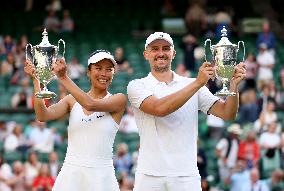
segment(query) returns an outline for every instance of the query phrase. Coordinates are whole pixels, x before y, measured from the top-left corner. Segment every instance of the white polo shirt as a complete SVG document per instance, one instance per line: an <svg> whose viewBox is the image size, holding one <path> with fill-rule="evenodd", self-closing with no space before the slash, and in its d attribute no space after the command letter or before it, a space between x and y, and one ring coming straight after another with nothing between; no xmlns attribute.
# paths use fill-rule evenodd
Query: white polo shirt
<svg viewBox="0 0 284 191"><path fill-rule="evenodd" d="M197 93L192 96L183 106L176 111L164 117L158 117L145 113L139 109L142 102L148 97L153 95L159 98L161 98L178 91L194 81L194 78L188 78L180 76L173 72L174 76L173 81L167 84L164 82L159 82L151 73L146 77L141 79L137 79L130 82L127 88L128 93L128 97L132 105L140 137L140 147L138 161L137 172L149 175L158 176L199 176L197 165L197 152L198 120L198 110L202 110L206 114L210 108L219 98L215 96L205 87L200 88Z"/></svg>

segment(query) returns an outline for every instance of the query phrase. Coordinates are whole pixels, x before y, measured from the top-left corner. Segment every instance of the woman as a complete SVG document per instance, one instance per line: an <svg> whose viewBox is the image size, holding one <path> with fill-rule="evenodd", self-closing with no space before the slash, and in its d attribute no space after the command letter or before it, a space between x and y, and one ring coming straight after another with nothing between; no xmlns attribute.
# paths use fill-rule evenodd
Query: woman
<svg viewBox="0 0 284 191"><path fill-rule="evenodd" d="M35 177L38 176L38 173L41 166L42 165L38 158L38 153L35 151L31 150L28 154L28 160L24 163L25 175L26 180L28 187L32 188L32 184Z"/></svg>
<svg viewBox="0 0 284 191"><path fill-rule="evenodd" d="M246 139L241 141L239 145L238 154L238 158L245 161L246 163L246 167L247 169L251 169L258 166L258 162L260 158L260 154L259 152L260 150L259 145L256 139L256 133L253 131L249 131L246 136Z"/></svg>
<svg viewBox="0 0 284 191"><path fill-rule="evenodd" d="M37 177L34 179L32 187L32 191L51 191L52 187L54 184L54 179L50 174L50 170L47 164L42 164L41 168L39 169L39 173Z"/></svg>
<svg viewBox="0 0 284 191"><path fill-rule="evenodd" d="M46 121L58 119L70 113L68 131L68 148L63 166L56 180L53 191L75 191L79 190L90 191L119 191L118 184L115 175L112 158L112 148L115 136L118 129L120 121L123 115L127 102L126 96L122 94L111 95L107 90L112 81L116 65L117 65L113 57L109 52L103 50L99 50L90 55L88 62L88 68L87 75L90 79L91 85L90 90L86 93L79 88L67 75L67 67L64 59L57 60L53 65L52 69L61 83L71 95L68 95L55 104L47 108L42 100L35 98L35 111L37 118L41 121ZM37 92L40 90L40 83L35 77L35 69L30 61L26 61L25 66L25 71L32 77L34 85L34 91Z"/></svg>

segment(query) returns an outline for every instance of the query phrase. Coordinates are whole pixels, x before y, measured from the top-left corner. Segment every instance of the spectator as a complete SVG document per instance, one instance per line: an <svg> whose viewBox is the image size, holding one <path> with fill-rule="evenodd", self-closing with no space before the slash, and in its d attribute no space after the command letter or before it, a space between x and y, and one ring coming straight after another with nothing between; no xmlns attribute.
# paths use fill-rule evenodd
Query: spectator
<svg viewBox="0 0 284 191"><path fill-rule="evenodd" d="M52 0L49 2L51 3L47 5L46 8L47 11L52 11L56 12L57 11L61 11L62 7L61 2L61 0Z"/></svg>
<svg viewBox="0 0 284 191"><path fill-rule="evenodd" d="M61 23L61 32L65 33L68 32L73 32L74 30L75 25L74 24L74 20L71 18L69 10L64 10L63 15L63 19Z"/></svg>
<svg viewBox="0 0 284 191"><path fill-rule="evenodd" d="M5 152L18 151L24 152L22 153L25 154L30 147L30 146L24 136L22 132L22 125L20 124L16 124L16 125L14 128L12 133L6 137L5 141L4 142L4 148Z"/></svg>
<svg viewBox="0 0 284 191"><path fill-rule="evenodd" d="M205 32L206 31L207 23L207 14L201 4L196 2L190 6L189 7L186 12L185 17L185 23L187 28L187 32L193 35L194 36L199 36Z"/></svg>
<svg viewBox="0 0 284 191"><path fill-rule="evenodd" d="M26 78L26 75L24 71L24 62L26 58L26 45L28 40L26 36L24 35L23 35L18 43L16 48L16 52L14 54L15 63L14 70L12 78L11 76L10 84L15 85L19 85L24 78Z"/></svg>
<svg viewBox="0 0 284 191"><path fill-rule="evenodd" d="M237 163L236 161L236 166L234 167L230 176L228 182L230 185L230 191L240 191L243 185L243 183L249 181L250 176L250 172L246 169L246 162L243 160L238 159Z"/></svg>
<svg viewBox="0 0 284 191"><path fill-rule="evenodd" d="M273 99L274 101L275 99L275 98L277 90L276 85L274 80L271 80L268 84L270 92L270 94L269 94Z"/></svg>
<svg viewBox="0 0 284 191"><path fill-rule="evenodd" d="M275 99L276 103L276 110L284 111L284 71L282 68L283 72L283 80L281 80L281 84L280 89L276 91Z"/></svg>
<svg viewBox="0 0 284 191"><path fill-rule="evenodd" d="M118 129L122 132L127 133L138 133L138 131L136 123L134 116L134 114L131 107L129 106L127 109L127 113L123 116L121 121L120 124L120 129Z"/></svg>
<svg viewBox="0 0 284 191"><path fill-rule="evenodd" d="M273 191L281 191L279 190L283 191L284 187L284 173L283 169L277 169L271 173L271 177L268 179L267 180L267 184L270 190Z"/></svg>
<svg viewBox="0 0 284 191"><path fill-rule="evenodd" d="M3 61L1 65L0 71L0 75L3 76L5 76L9 78L14 74L16 70L15 59L14 55L12 53L8 53L7 56L6 60Z"/></svg>
<svg viewBox="0 0 284 191"><path fill-rule="evenodd" d="M221 7L217 13L216 13L215 17L215 21L214 21L216 26L215 31L215 35L216 39L220 39L222 36L221 30L225 27L227 31L227 35L229 38L231 33L232 27L232 19L230 15L227 10L223 7L222 8Z"/></svg>
<svg viewBox="0 0 284 191"><path fill-rule="evenodd" d="M115 52L114 56L116 63L117 61L118 66L117 70L120 71L125 71L129 74L132 74L133 73L133 69L129 66L129 63L127 59L124 54L124 51L122 47L117 47L115 50Z"/></svg>
<svg viewBox="0 0 284 191"><path fill-rule="evenodd" d="M127 173L127 175L130 175L130 172L132 165L131 155L128 152L128 147L126 143L121 143L117 145L117 150L116 154L114 158L114 166L117 174L120 175L122 173Z"/></svg>
<svg viewBox="0 0 284 191"><path fill-rule="evenodd" d="M177 66L175 72L179 75L186 77L190 77L191 75L190 71L187 70L184 64L181 63L177 64Z"/></svg>
<svg viewBox="0 0 284 191"><path fill-rule="evenodd" d="M51 31L57 33L59 30L60 24L59 20L56 15L56 12L52 10L51 9L48 13L48 15L45 19L44 22L43 27L46 28L47 31Z"/></svg>
<svg viewBox="0 0 284 191"><path fill-rule="evenodd" d="M30 134L30 140L33 144L33 149L39 152L46 153L53 151L54 143L54 138L51 129L47 128L46 123L44 122L39 122L38 120L38 126L35 128L33 128Z"/></svg>
<svg viewBox="0 0 284 191"><path fill-rule="evenodd" d="M175 7L172 0L164 0L163 3L163 5L161 9L161 14L166 17L172 17L177 15L175 8Z"/></svg>
<svg viewBox="0 0 284 191"><path fill-rule="evenodd" d="M250 180L245 182L243 182L242 187L243 188L239 191L269 191L269 189L266 183L262 181L258 178L260 178L259 170L257 168L253 168L250 172Z"/></svg>
<svg viewBox="0 0 284 191"><path fill-rule="evenodd" d="M79 63L77 58L75 57L74 56L68 66L68 74L72 80L76 83L78 83L78 82L85 72L85 68L83 67L81 63Z"/></svg>
<svg viewBox="0 0 284 191"><path fill-rule="evenodd" d="M256 133L253 131L249 131L246 136L246 139L240 142L239 147L238 154L238 158L244 160L247 169L250 169L258 166L258 162L260 158L260 152L259 154L260 149L256 139Z"/></svg>
<svg viewBox="0 0 284 191"><path fill-rule="evenodd" d="M136 152L135 150L132 154L132 162L131 175L135 175L135 174L137 167L138 158L139 150L140 145L137 145L137 147Z"/></svg>
<svg viewBox="0 0 284 191"><path fill-rule="evenodd" d="M275 64L275 60L271 53L268 51L267 46L265 43L261 43L258 48L259 48L259 52L256 59L259 68L258 73L258 87L261 87L263 83L264 84L268 84L272 79L273 81L273 68Z"/></svg>
<svg viewBox="0 0 284 191"><path fill-rule="evenodd" d="M270 174L271 172L279 168L280 168L280 156L279 149L281 145L281 140L280 136L277 132L276 134L276 129L277 123L275 122L271 122L268 127L268 131L261 134L260 136L259 143L261 149L262 165L262 169L263 175L266 179Z"/></svg>
<svg viewBox="0 0 284 191"><path fill-rule="evenodd" d="M239 147L239 135L243 134L242 133L242 130L239 124L233 124L228 127L228 133L229 133L228 137L224 138L223 138L217 143L216 150L216 154L218 158L219 175L221 180L225 182L226 180L229 176L231 171L235 166L237 160L237 156Z"/></svg>
<svg viewBox="0 0 284 191"><path fill-rule="evenodd" d="M9 133L6 122L4 121L0 121L0 142L4 142L4 140L9 134Z"/></svg>
<svg viewBox="0 0 284 191"><path fill-rule="evenodd" d="M33 118L31 118L28 122L28 123L24 128L24 136L28 139L30 139L30 134L32 130L32 129L37 128L37 120Z"/></svg>
<svg viewBox="0 0 284 191"><path fill-rule="evenodd" d="M52 151L49 155L49 161L48 165L50 170L50 174L55 180L57 176L62 166L62 165L58 160L58 156L56 152L54 151Z"/></svg>
<svg viewBox="0 0 284 191"><path fill-rule="evenodd" d="M267 47L268 50L274 57L276 45L276 41L274 33L271 31L270 30L270 26L269 22L264 22L262 26L262 32L259 33L257 39L256 46L259 47L263 42Z"/></svg>
<svg viewBox="0 0 284 191"><path fill-rule="evenodd" d="M4 39L4 52L6 55L10 53L15 53L16 51L16 44L10 35L6 35Z"/></svg>
<svg viewBox="0 0 284 191"><path fill-rule="evenodd" d="M180 45L180 46L183 51L184 58L184 62L186 69L190 71L190 72L194 72L196 71L195 60L194 52L198 45L196 37L190 34L188 34L184 36L183 35L182 42Z"/></svg>
<svg viewBox="0 0 284 191"><path fill-rule="evenodd" d="M55 180L50 174L50 172L47 164L42 164L41 168L39 169L39 173L37 177L34 179L32 187L32 191L51 191L53 186L55 182Z"/></svg>
<svg viewBox="0 0 284 191"><path fill-rule="evenodd" d="M255 121L254 126L256 132L260 134L261 133L267 131L269 125L272 123L277 121L277 113L275 111L275 101L273 99L269 99L267 102L267 104L265 110L262 111L258 119ZM278 132L280 131L278 130L277 130Z"/></svg>
<svg viewBox="0 0 284 191"><path fill-rule="evenodd" d="M31 151L28 156L28 160L24 163L25 171L26 181L29 188L31 189L34 178L38 175L39 170L41 166L41 164L38 160L38 156L36 152L35 151Z"/></svg>
<svg viewBox="0 0 284 191"><path fill-rule="evenodd" d="M270 87L268 85L264 84L261 89L260 96L261 97L257 100L258 106L258 114L259 114L264 110L266 110L268 102L268 100L273 100L273 98L270 93Z"/></svg>
<svg viewBox="0 0 284 191"><path fill-rule="evenodd" d="M31 108L31 96L27 94L24 90L19 91L21 92L17 92L12 96L11 101L12 108Z"/></svg>
<svg viewBox="0 0 284 191"><path fill-rule="evenodd" d="M26 36L25 34L21 36L19 42L18 40L18 45L16 45L20 48L18 49L25 53L27 42L28 44L28 39L27 34ZM25 54L24 55L25 57Z"/></svg>
<svg viewBox="0 0 284 191"><path fill-rule="evenodd" d="M225 121L222 119L211 114L209 115L207 115L207 119L206 120L208 128L209 133L209 137L215 140L219 141L221 138L223 134L225 125Z"/></svg>
<svg viewBox="0 0 284 191"><path fill-rule="evenodd" d="M246 68L246 72L245 87L247 89L254 88L252 89L256 88L256 82L255 80L257 75L258 69L258 65L257 65L255 56L251 53L249 53L245 61Z"/></svg>
<svg viewBox="0 0 284 191"><path fill-rule="evenodd" d="M10 187L9 186L6 181L8 180L10 180L8 179L12 177L12 172L11 168L9 164L5 163L3 156L0 153L0 190L3 191L11 191Z"/></svg>
<svg viewBox="0 0 284 191"><path fill-rule="evenodd" d="M7 184L11 187L13 191L24 191L28 190L28 187L26 183L25 173L23 163L19 161L15 161L13 164L13 174L9 180L7 180Z"/></svg>
<svg viewBox="0 0 284 191"><path fill-rule="evenodd" d="M258 114L259 107L257 101L257 97L255 89L248 89L241 94L241 102L239 112L239 123L243 124L248 123L254 123L258 118L259 112Z"/></svg>

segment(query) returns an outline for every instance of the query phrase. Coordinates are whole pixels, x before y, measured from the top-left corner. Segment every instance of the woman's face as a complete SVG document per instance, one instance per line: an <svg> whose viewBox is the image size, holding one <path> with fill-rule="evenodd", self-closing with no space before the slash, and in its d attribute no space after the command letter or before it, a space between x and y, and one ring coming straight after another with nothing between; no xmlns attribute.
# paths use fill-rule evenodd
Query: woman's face
<svg viewBox="0 0 284 191"><path fill-rule="evenodd" d="M91 81L93 87L100 89L107 89L111 83L113 78L114 72L114 67L112 62L108 59L104 59L94 64L91 64L90 66L87 74Z"/></svg>

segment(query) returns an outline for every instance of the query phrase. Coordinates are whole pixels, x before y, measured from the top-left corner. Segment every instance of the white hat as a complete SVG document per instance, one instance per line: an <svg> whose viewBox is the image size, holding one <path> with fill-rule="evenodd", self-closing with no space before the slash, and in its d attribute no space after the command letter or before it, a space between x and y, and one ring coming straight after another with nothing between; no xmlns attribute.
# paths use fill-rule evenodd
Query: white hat
<svg viewBox="0 0 284 191"><path fill-rule="evenodd" d="M110 53L111 52L109 52L105 50L98 50L94 52L90 55L90 56L88 60L88 67L90 64L94 64L104 59L108 59L111 60L115 68L117 65L117 64L114 58Z"/></svg>
<svg viewBox="0 0 284 191"><path fill-rule="evenodd" d="M173 41L169 34L168 33L160 32L156 32L152 34L146 39L145 48L146 49L148 45L154 41L159 39L167 41L171 46L174 46Z"/></svg>
<svg viewBox="0 0 284 191"><path fill-rule="evenodd" d="M233 133L239 135L241 135L243 131L240 126L239 124L235 123L231 125L230 125L227 130L229 133Z"/></svg>

